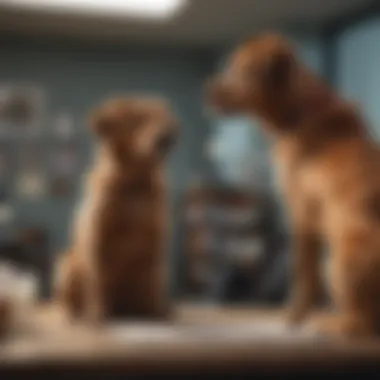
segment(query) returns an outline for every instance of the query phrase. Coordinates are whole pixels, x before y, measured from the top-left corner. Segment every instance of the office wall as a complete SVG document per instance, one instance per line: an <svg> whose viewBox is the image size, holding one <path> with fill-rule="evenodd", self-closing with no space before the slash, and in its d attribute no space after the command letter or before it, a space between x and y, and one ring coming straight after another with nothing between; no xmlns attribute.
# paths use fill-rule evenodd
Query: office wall
<svg viewBox="0 0 380 380"><path fill-rule="evenodd" d="M27 83L39 85L47 92L47 114L42 123L43 132L39 139L44 150L52 146L51 122L61 112L68 111L74 118L76 126L76 139L82 159L80 173L90 164L94 145L92 138L86 127L85 118L91 108L109 95L127 93L155 93L167 97L172 103L182 123L180 142L170 160L169 165L170 188L172 192L173 232L175 239L173 252L178 252L179 236L177 219L181 194L190 175L203 164L200 151L208 125L202 114L202 89L203 83L210 70L212 62L209 55L199 51L177 51L159 49L99 46L72 44L57 41L48 42L8 39L3 38L0 42L0 83ZM64 248L67 244L71 221L80 190L81 179L79 175L77 179L78 184L75 195L66 199L55 199L48 195L39 200L27 201L12 191L11 202L15 210L16 226L41 226L48 229L51 237L51 252L56 252ZM10 145L17 143L10 141L5 142Z"/></svg>
<svg viewBox="0 0 380 380"><path fill-rule="evenodd" d="M376 139L380 138L380 16L369 20L358 23L346 29L337 36L336 47L336 82L338 87L344 96L360 105L365 116L369 123L371 132Z"/></svg>

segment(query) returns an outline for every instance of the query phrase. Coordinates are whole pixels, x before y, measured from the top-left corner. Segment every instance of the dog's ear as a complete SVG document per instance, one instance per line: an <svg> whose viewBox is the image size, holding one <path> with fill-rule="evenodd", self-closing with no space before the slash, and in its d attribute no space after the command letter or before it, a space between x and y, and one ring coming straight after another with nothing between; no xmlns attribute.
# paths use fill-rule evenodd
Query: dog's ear
<svg viewBox="0 0 380 380"><path fill-rule="evenodd" d="M89 122L90 129L94 132L96 136L103 138L109 137L112 133L115 127L115 122L110 115L107 115L102 112L98 110L96 110L90 115Z"/></svg>
<svg viewBox="0 0 380 380"><path fill-rule="evenodd" d="M146 121L149 116L144 108L140 104L129 99L112 99L106 103L91 114L89 124L91 130L100 138L107 138L114 137L121 132L137 127Z"/></svg>
<svg viewBox="0 0 380 380"><path fill-rule="evenodd" d="M266 74L267 84L274 88L278 89L282 88L288 84L291 79L293 73L295 69L296 64L294 56L292 52L285 49L279 49L278 51L274 51L272 55L268 58Z"/></svg>

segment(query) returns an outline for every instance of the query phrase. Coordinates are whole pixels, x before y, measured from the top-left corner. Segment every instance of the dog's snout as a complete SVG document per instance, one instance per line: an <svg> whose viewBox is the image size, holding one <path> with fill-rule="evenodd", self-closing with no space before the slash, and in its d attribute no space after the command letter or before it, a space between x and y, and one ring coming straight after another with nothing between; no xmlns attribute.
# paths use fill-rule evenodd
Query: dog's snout
<svg viewBox="0 0 380 380"><path fill-rule="evenodd" d="M231 96L230 91L228 87L221 78L217 78L210 81L206 86L206 100L209 105L215 107L219 110L223 110L230 101Z"/></svg>
<svg viewBox="0 0 380 380"><path fill-rule="evenodd" d="M210 81L206 86L206 102L210 108L218 114L225 115L232 114L238 112L240 107L240 94L233 85L222 77L217 77Z"/></svg>

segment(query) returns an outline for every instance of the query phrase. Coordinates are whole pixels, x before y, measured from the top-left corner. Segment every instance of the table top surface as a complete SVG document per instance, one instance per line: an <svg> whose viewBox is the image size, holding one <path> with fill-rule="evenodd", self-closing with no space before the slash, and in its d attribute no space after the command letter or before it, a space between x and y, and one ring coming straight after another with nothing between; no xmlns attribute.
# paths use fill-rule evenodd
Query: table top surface
<svg viewBox="0 0 380 380"><path fill-rule="evenodd" d="M316 336L309 331L293 330L288 328L280 312L274 311L237 308L224 308L205 306L180 305L175 318L171 323L147 323L131 321L107 326L96 330L87 326L68 324L55 307L41 307L28 315L28 324L20 327L7 341L0 344L0 369L21 367L26 368L67 365L90 366L122 365L130 368L149 367L158 369L173 366L187 368L204 365L221 367L231 365L250 366L310 364L320 365L344 363L352 363L365 360L380 364L380 340L351 342Z"/></svg>

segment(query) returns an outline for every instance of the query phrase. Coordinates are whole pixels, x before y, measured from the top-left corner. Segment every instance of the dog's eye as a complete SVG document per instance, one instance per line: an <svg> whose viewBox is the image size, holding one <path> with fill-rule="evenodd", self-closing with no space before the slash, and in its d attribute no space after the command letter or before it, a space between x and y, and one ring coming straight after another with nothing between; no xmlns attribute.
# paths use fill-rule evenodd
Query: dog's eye
<svg viewBox="0 0 380 380"><path fill-rule="evenodd" d="M148 119L146 114L145 113L136 111L133 115L130 120L130 124L131 128L136 128L146 123Z"/></svg>
<svg viewBox="0 0 380 380"><path fill-rule="evenodd" d="M92 128L96 133L98 135L102 137L105 137L111 134L114 128L114 122L111 118L101 114L94 114L91 119L90 124Z"/></svg>
<svg viewBox="0 0 380 380"><path fill-rule="evenodd" d="M241 72L242 77L244 77L244 79L249 80L256 78L259 74L257 67L256 67L249 62L242 67Z"/></svg>

